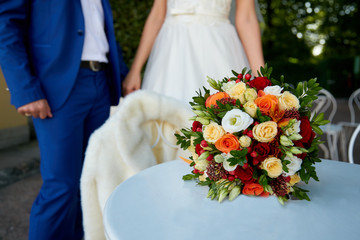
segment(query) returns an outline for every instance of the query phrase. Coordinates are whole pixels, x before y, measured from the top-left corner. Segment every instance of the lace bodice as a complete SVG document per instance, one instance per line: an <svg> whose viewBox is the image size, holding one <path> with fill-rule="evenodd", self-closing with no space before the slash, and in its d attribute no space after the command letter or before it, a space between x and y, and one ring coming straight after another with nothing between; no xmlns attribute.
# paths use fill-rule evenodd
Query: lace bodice
<svg viewBox="0 0 360 240"><path fill-rule="evenodd" d="M167 0L167 17L175 16L190 15L200 15L218 17L225 19L228 19L230 12L231 4L232 0Z"/></svg>

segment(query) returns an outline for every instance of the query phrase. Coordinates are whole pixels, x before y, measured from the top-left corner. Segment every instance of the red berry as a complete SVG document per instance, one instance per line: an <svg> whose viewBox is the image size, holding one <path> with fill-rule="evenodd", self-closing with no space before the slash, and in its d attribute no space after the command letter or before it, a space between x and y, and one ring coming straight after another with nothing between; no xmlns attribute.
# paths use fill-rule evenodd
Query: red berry
<svg viewBox="0 0 360 240"><path fill-rule="evenodd" d="M193 171L194 175L195 174L199 173L199 170L195 169Z"/></svg>
<svg viewBox="0 0 360 240"><path fill-rule="evenodd" d="M253 135L252 130L249 130L246 135L251 138L253 138Z"/></svg>
<svg viewBox="0 0 360 240"><path fill-rule="evenodd" d="M243 77L243 74L239 73L241 74L238 74L237 78L240 79L244 78Z"/></svg>
<svg viewBox="0 0 360 240"><path fill-rule="evenodd" d="M229 78L228 81L229 82L232 80Z"/></svg>
<svg viewBox="0 0 360 240"><path fill-rule="evenodd" d="M252 150L252 148L251 147L247 147L248 151L249 154Z"/></svg>
<svg viewBox="0 0 360 240"><path fill-rule="evenodd" d="M260 123L257 121L255 121L254 126L258 125Z"/></svg>
<svg viewBox="0 0 360 240"><path fill-rule="evenodd" d="M239 79L237 79L236 82L237 83L241 82L241 80Z"/></svg>
<svg viewBox="0 0 360 240"><path fill-rule="evenodd" d="M243 135L244 133L246 135L248 131L248 129L246 129L243 131Z"/></svg>
<svg viewBox="0 0 360 240"><path fill-rule="evenodd" d="M202 140L201 143L202 148L203 147L207 147L208 146L208 142L207 144L206 140Z"/></svg>
<svg viewBox="0 0 360 240"><path fill-rule="evenodd" d="M201 129L200 127L195 130L198 132L202 132L202 127Z"/></svg>
<svg viewBox="0 0 360 240"><path fill-rule="evenodd" d="M211 154L205 159L209 161L213 160L213 155Z"/></svg>
<svg viewBox="0 0 360 240"><path fill-rule="evenodd" d="M243 169L244 167L244 169L248 168L249 164L248 166L248 163L244 163Z"/></svg>
<svg viewBox="0 0 360 240"><path fill-rule="evenodd" d="M290 182L291 178L292 177L288 176L283 179L287 182Z"/></svg>
<svg viewBox="0 0 360 240"><path fill-rule="evenodd" d="M206 151L203 149L199 151L199 153L200 155Z"/></svg>
<svg viewBox="0 0 360 240"><path fill-rule="evenodd" d="M230 181L234 181L235 179L235 177L231 175L228 177L229 182Z"/></svg>
<svg viewBox="0 0 360 240"><path fill-rule="evenodd" d="M252 156L250 157L256 158L258 155L258 153L254 151L253 152L252 151L250 155Z"/></svg>
<svg viewBox="0 0 360 240"><path fill-rule="evenodd" d="M247 81L251 79L251 75L250 74L246 74L245 77L245 78Z"/></svg>

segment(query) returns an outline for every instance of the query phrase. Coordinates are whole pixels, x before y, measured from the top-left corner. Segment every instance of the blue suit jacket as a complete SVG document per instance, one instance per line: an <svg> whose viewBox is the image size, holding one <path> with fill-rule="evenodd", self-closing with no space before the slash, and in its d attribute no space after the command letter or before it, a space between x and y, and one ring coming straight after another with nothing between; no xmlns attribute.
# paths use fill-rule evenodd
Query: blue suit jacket
<svg viewBox="0 0 360 240"><path fill-rule="evenodd" d="M61 106L67 98L74 84L79 69L85 33L84 20L80 0L0 0L0 64L11 94L11 102L15 107L19 107L30 102L44 98L48 101L53 110ZM111 101L113 105L117 104L121 94L121 78L128 72L121 56L115 38L111 8L108 0L102 0L105 19L105 29L110 49L108 56L110 64L109 73L110 77Z"/></svg>

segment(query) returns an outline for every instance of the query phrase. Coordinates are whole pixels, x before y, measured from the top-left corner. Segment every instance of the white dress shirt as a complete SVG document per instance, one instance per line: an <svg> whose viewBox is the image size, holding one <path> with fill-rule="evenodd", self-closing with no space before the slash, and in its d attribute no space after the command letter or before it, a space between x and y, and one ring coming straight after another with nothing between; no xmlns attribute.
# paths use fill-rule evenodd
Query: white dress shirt
<svg viewBox="0 0 360 240"><path fill-rule="evenodd" d="M104 14L102 5L101 0L81 0L83 12L85 23L85 36L83 50L81 60L88 61L93 61L108 62L106 55L109 50L109 46L104 27Z"/></svg>

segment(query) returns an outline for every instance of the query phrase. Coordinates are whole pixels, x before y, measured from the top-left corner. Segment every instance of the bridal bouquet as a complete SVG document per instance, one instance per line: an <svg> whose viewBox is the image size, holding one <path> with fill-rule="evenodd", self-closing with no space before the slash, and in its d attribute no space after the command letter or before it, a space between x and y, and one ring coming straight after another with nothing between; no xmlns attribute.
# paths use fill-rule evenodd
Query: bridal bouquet
<svg viewBox="0 0 360 240"><path fill-rule="evenodd" d="M178 145L192 154L187 160L193 169L191 173L184 176L184 180L196 179L200 185L209 185L208 197L222 202L228 195L229 200L233 200L240 194L260 196L275 195L282 204L291 197L299 199L310 200L307 194L308 191L297 186L300 181L308 183L311 177L318 182L314 164L321 161L318 157L318 146L322 132L319 126L326 124L330 121L324 119L323 113L311 115L312 102L317 98L317 93L321 88L315 79L299 83L295 88L284 82L283 75L278 81L270 77L273 68L264 67L258 73L258 77L254 77L244 68L241 74L233 71L234 77L226 78L220 81L216 81L208 77L208 81L211 87L217 91L211 95L209 89L204 88L204 92L199 91L190 103L194 114L192 128L186 129L181 129L181 134L176 134Z"/></svg>

